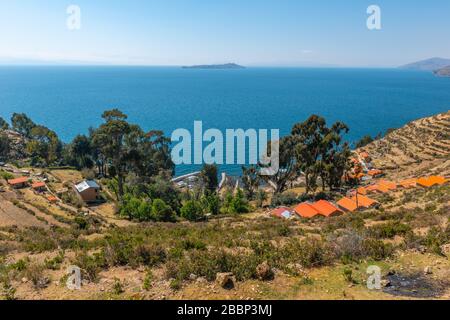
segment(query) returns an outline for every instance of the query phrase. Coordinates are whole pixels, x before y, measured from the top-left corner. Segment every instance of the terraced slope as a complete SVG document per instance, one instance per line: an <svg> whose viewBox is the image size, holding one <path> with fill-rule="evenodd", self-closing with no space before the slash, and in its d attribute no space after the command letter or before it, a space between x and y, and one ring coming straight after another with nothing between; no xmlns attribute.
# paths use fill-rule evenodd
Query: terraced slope
<svg viewBox="0 0 450 320"><path fill-rule="evenodd" d="M373 157L375 166L386 171L388 175L395 177L415 177L430 174L450 175L450 111L431 117L421 119L411 122L404 127L394 131L382 139L375 141L362 149L366 151Z"/></svg>

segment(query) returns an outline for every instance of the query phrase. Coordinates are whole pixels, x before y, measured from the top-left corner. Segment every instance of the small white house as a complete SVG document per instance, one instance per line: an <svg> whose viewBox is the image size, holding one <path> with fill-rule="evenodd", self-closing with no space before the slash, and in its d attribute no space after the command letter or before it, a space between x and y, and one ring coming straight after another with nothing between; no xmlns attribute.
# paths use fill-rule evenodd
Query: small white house
<svg viewBox="0 0 450 320"><path fill-rule="evenodd" d="M98 200L100 200L100 194L99 196L100 187L95 181L91 180L85 180L75 185L74 188L79 198L85 202L94 202Z"/></svg>

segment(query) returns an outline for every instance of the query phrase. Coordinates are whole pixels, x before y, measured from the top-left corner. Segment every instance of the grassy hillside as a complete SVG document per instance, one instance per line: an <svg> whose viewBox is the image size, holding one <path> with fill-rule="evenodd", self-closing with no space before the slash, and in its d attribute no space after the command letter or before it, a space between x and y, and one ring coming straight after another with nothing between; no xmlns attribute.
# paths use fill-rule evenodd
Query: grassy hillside
<svg viewBox="0 0 450 320"><path fill-rule="evenodd" d="M384 194L369 195L380 203L380 207L329 218L283 220L271 217L268 208L247 214L218 216L203 222L153 223L139 223L122 219L114 214L114 203L107 202L96 207L76 208L64 203L51 203L29 189L12 190L1 177L0 180L0 239L0 298L7 299L295 299L450 299L450 184L425 188L397 189ZM389 180L433 174L449 175L450 125L450 111L436 116L415 121L364 148L371 156L375 165L386 171ZM49 191L57 191L82 178L80 172L73 170L46 170ZM83 276L82 290L71 291L66 286L67 268L72 265L80 266ZM382 289L367 289L368 266L378 266L382 273ZM225 276L232 280L232 285L224 285Z"/></svg>

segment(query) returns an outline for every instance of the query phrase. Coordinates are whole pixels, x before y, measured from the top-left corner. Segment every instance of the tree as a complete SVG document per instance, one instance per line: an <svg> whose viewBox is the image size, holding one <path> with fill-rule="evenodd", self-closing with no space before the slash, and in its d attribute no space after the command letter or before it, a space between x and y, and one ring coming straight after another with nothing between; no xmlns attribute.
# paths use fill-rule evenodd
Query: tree
<svg viewBox="0 0 450 320"><path fill-rule="evenodd" d="M82 135L77 135L68 147L68 155L69 159L67 159L68 163L80 169L85 168L92 168L94 164L92 158L91 160L93 149L89 137Z"/></svg>
<svg viewBox="0 0 450 320"><path fill-rule="evenodd" d="M220 204L221 204L219 195L216 194L218 193L210 193L212 194L208 194L204 195L202 199L203 205L207 211L213 215L216 215L220 213Z"/></svg>
<svg viewBox="0 0 450 320"><path fill-rule="evenodd" d="M321 146L323 137L323 133L326 124L325 119L316 115L313 115L304 122L294 125L292 131L295 141L295 156L300 169L305 176L306 188L306 193L316 190L317 182L318 172L317 163L321 153Z"/></svg>
<svg viewBox="0 0 450 320"><path fill-rule="evenodd" d="M291 136L287 136L280 139L279 144L279 168L278 172L274 175L270 176L261 176L261 178L273 186L275 190L275 193L281 193L287 189L288 183L292 182L298 175L298 164L295 158L295 139ZM269 142L268 150L271 150L270 146L271 142ZM260 164L261 167L265 167L264 166Z"/></svg>
<svg viewBox="0 0 450 320"><path fill-rule="evenodd" d="M6 160L8 156L10 149L10 141L7 135L3 134L0 134L0 160Z"/></svg>
<svg viewBox="0 0 450 320"><path fill-rule="evenodd" d="M256 194L256 199L257 207L262 208L264 204L264 202L268 199L268 195L267 194L264 190L260 189L259 189Z"/></svg>
<svg viewBox="0 0 450 320"><path fill-rule="evenodd" d="M346 164L343 159L347 152L348 147L343 148L341 144L342 142L342 134L349 131L348 127L342 122L337 122L330 127L326 127L326 122L324 118L316 115L313 115L304 122L296 124L292 130L292 134L295 141L295 157L301 171L305 175L306 193L316 190L318 177L320 177L322 182L322 188L325 189L326 183L331 181L335 186L342 176L337 179L337 175L345 168Z"/></svg>
<svg viewBox="0 0 450 320"><path fill-rule="evenodd" d="M126 121L127 116L117 109L113 109L104 112L102 116L105 122L93 133L93 141L95 145L100 151L104 158L108 160L113 168L114 174L117 178L118 184L118 200L120 201L124 194L124 174L126 169L124 143L124 138L130 131L130 124Z"/></svg>
<svg viewBox="0 0 450 320"><path fill-rule="evenodd" d="M231 203L230 208L230 212L233 213L246 213L250 210L247 199L245 197L244 192L240 189L238 189Z"/></svg>
<svg viewBox="0 0 450 320"><path fill-rule="evenodd" d="M13 130L14 130L22 134L26 137L30 138L31 136L31 131L36 125L27 115L23 113L19 114L15 112L12 116L11 121L12 126Z"/></svg>
<svg viewBox="0 0 450 320"><path fill-rule="evenodd" d="M261 181L261 179L258 173L258 168L254 166L251 166L247 168L244 166L242 166L242 177L241 177L245 194L247 198L251 200L253 199Z"/></svg>
<svg viewBox="0 0 450 320"><path fill-rule="evenodd" d="M203 167L200 174L200 179L202 183L205 192L208 193L213 193L217 190L219 182L218 181L218 170L217 166L213 164L211 165L206 164Z"/></svg>
<svg viewBox="0 0 450 320"><path fill-rule="evenodd" d="M200 202L195 200L190 200L185 203L181 209L181 216L186 219L190 221L197 221L203 218L204 216L203 212L203 208Z"/></svg>
<svg viewBox="0 0 450 320"><path fill-rule="evenodd" d="M5 130L9 129L9 125L1 116L0 118L0 130Z"/></svg>
<svg viewBox="0 0 450 320"><path fill-rule="evenodd" d="M342 147L342 133L348 133L349 129L343 122L337 122L330 128L324 127L322 132L323 136L320 148L320 157L317 166L319 170L319 176L321 177L322 185L322 190L325 191L326 184L331 190L334 187L340 187L343 175L349 160L350 152L347 142Z"/></svg>
<svg viewBox="0 0 450 320"><path fill-rule="evenodd" d="M35 125L31 130L29 134L30 140L27 144L27 149L28 153L33 157L31 158L39 159L39 161L44 161L44 164L47 165L54 163L61 157L62 145L56 133L43 126L39 125Z"/></svg>
<svg viewBox="0 0 450 320"><path fill-rule="evenodd" d="M166 204L163 200L159 199L155 199L152 203L152 211L153 219L156 221L172 222L175 221L175 216L173 211L171 207Z"/></svg>
<svg viewBox="0 0 450 320"><path fill-rule="evenodd" d="M224 204L222 208L223 213L228 213L237 214L246 213L250 211L250 208L247 199L246 199L243 191L239 188L234 196L230 193L227 193L225 197Z"/></svg>

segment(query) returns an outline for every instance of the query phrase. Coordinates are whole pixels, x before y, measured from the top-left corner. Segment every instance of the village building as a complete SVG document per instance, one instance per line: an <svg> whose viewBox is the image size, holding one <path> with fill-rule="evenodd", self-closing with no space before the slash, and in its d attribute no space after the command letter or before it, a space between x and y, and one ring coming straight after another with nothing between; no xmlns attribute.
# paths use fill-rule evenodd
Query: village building
<svg viewBox="0 0 450 320"><path fill-rule="evenodd" d="M355 202L358 208L372 208L378 206L379 203L376 201L370 198L363 195L359 195L351 198L351 200Z"/></svg>
<svg viewBox="0 0 450 320"><path fill-rule="evenodd" d="M310 203L302 203L297 206L294 210L296 214L303 218L312 218L320 214L320 212L309 204Z"/></svg>
<svg viewBox="0 0 450 320"><path fill-rule="evenodd" d="M342 214L343 212L339 209L329 202L324 200L320 200L312 204L311 206L315 209L322 215L326 217L334 216Z"/></svg>
<svg viewBox="0 0 450 320"><path fill-rule="evenodd" d="M95 181L91 180L85 180L75 185L74 188L79 198L83 201L87 203L95 202L101 199L99 194L100 188L100 187Z"/></svg>
<svg viewBox="0 0 450 320"><path fill-rule="evenodd" d="M291 209L286 207L280 207L278 208L273 210L271 213L272 216L280 218L289 219L293 217L294 215Z"/></svg>
<svg viewBox="0 0 450 320"><path fill-rule="evenodd" d="M344 197L337 202L338 207L344 211L349 212L353 212L358 210L358 207L355 201L346 197Z"/></svg>
<svg viewBox="0 0 450 320"><path fill-rule="evenodd" d="M409 179L406 179L399 182L398 187L402 188L407 189L413 188L417 186L417 179L413 178Z"/></svg>
<svg viewBox="0 0 450 320"><path fill-rule="evenodd" d="M16 189L19 189L24 188L28 186L28 182L29 178L27 177L19 177L21 178L12 179L7 181L9 185Z"/></svg>
<svg viewBox="0 0 450 320"><path fill-rule="evenodd" d="M43 182L36 182L31 185L33 186L31 186L34 191L39 192L45 192L46 190L46 184Z"/></svg>

